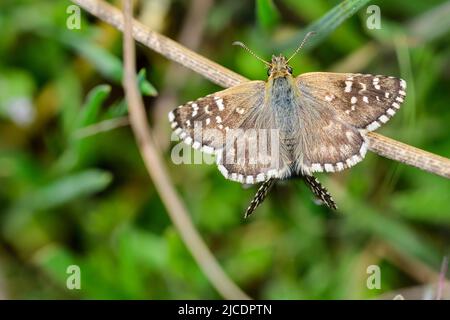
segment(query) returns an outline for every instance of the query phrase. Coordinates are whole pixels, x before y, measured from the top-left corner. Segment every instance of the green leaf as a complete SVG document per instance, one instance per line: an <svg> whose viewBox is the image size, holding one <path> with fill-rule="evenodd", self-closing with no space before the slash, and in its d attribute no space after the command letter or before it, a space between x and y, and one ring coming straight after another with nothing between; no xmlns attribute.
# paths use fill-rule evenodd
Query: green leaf
<svg viewBox="0 0 450 320"><path fill-rule="evenodd" d="M106 112L106 117L109 118L114 118L124 116L128 114L128 110L127 105L125 99L120 99L117 101L113 102Z"/></svg>
<svg viewBox="0 0 450 320"><path fill-rule="evenodd" d="M347 197L339 202L342 210L347 218L348 225L353 231L356 230L364 231L380 239L405 254L417 257L429 263L435 263L439 261L439 255L435 246L424 238L420 237L413 229L406 224L392 216L388 217L359 201Z"/></svg>
<svg viewBox="0 0 450 320"><path fill-rule="evenodd" d="M79 267L79 261L73 255L70 251L62 247L53 245L48 245L42 249L37 252L33 258L34 262L54 281L62 288L66 288L66 284L67 278L71 275L67 273L69 266L75 265Z"/></svg>
<svg viewBox="0 0 450 320"><path fill-rule="evenodd" d="M298 46L308 32L313 31L317 33L314 36L310 38L304 46L304 50L310 50L322 42L344 22L360 10L365 5L371 1L369 0L345 0L340 3L330 10L318 20L314 22L284 43L279 45L279 50L285 50L294 48Z"/></svg>
<svg viewBox="0 0 450 320"><path fill-rule="evenodd" d="M56 86L59 102L60 100L60 107L64 132L66 135L70 135L73 130L75 123L74 119L76 119L81 104L82 94L81 84L74 70L69 68L62 72L56 80Z"/></svg>
<svg viewBox="0 0 450 320"><path fill-rule="evenodd" d="M121 83L123 75L122 63L120 59L102 47L98 45L87 37L70 31L65 30L56 37L63 43L74 50L91 63L94 68L107 78L117 83Z"/></svg>
<svg viewBox="0 0 450 320"><path fill-rule="evenodd" d="M155 96L158 94L156 89L155 88L146 78L146 69L141 69L138 74L137 76L138 84L140 91L143 95L150 96Z"/></svg>
<svg viewBox="0 0 450 320"><path fill-rule="evenodd" d="M280 15L272 0L257 0L256 5L257 17L260 24L263 28L268 30L274 28L280 20Z"/></svg>
<svg viewBox="0 0 450 320"><path fill-rule="evenodd" d="M448 19L450 12L450 1L446 1L438 6L432 8L416 18L415 18L409 23L408 30L411 36L419 39L424 42L428 42L443 36L449 32L450 28L450 19Z"/></svg>
<svg viewBox="0 0 450 320"><path fill-rule="evenodd" d="M105 171L94 169L83 171L70 175L65 176L46 185L40 187L36 190L24 196L17 206L17 209L28 210L32 211L37 210L48 210L84 196L92 194L102 190L108 186L112 180L112 175Z"/></svg>
<svg viewBox="0 0 450 320"><path fill-rule="evenodd" d="M121 83L123 76L123 66L121 60L88 38L72 32L63 32L56 37L62 42L77 52L87 60L103 75L107 78L117 83ZM157 92L153 85L146 79L146 73L145 69L141 69L137 77L140 90L144 95L151 96L156 96Z"/></svg>
<svg viewBox="0 0 450 320"><path fill-rule="evenodd" d="M95 122L98 118L99 113L102 103L106 100L112 88L108 85L99 85L91 90L88 95L85 103L80 114L79 115L76 128L80 128L91 124Z"/></svg>

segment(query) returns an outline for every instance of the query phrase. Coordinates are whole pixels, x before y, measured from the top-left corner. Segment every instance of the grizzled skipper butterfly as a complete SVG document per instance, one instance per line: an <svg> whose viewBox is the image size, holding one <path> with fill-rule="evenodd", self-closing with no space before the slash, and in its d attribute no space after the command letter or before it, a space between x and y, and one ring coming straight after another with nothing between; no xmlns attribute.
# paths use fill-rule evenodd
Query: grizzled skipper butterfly
<svg viewBox="0 0 450 320"><path fill-rule="evenodd" d="M363 159L367 150L366 132L375 130L388 121L396 112L405 98L406 82L402 79L380 75L318 72L307 73L294 77L292 69L288 63L302 47L307 39L313 33L309 32L291 58L287 59L282 55L272 57L271 62L264 61L243 44L239 42L233 43L242 47L268 66L268 81L249 81L199 99L180 106L168 114L173 131L185 142L202 151L216 154L219 171L228 179L247 184L262 183L245 214L248 217L264 199L275 180L296 177L302 177L313 193L329 207L336 210L336 204L328 192L312 174L316 172L337 172L353 166ZM239 152L239 144L233 141L217 139L217 136L224 136L234 130L240 130L238 135L247 149L258 144L258 135L245 133L250 129L257 129L261 131L277 130L277 140L271 142L270 146L277 146L277 151L264 156L277 161L267 161L263 164L253 159L250 151ZM196 125L210 131L201 137L195 134Z"/></svg>

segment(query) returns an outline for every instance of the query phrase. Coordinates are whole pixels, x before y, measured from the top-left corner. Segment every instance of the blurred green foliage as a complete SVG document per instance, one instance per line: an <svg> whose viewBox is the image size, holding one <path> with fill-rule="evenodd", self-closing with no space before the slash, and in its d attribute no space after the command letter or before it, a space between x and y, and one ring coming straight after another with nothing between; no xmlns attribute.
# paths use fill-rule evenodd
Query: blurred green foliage
<svg viewBox="0 0 450 320"><path fill-rule="evenodd" d="M81 29L69 30L66 25L68 1L5 0L0 3L0 238L0 292L9 298L119 298L132 299L220 298L196 264L168 218L166 211L144 167L129 127L95 131L99 124L120 119L128 114L122 88L121 33L82 12ZM241 216L255 191L225 180L213 165L176 165L171 162L169 147L164 154L174 184L187 205L193 220L206 242L229 275L252 297L271 299L295 299L370 298L391 290L419 283L418 269L438 270L442 255L449 254L450 232L449 180L371 154L359 165L342 173L319 177L335 196L341 211L336 213L314 203L310 192L298 181L280 182L251 219L244 221ZM440 20L450 14L449 2L430 0L369 1L365 0L329 1L284 0L215 1L207 16L200 53L252 79L264 79L266 71L261 63L245 52L230 45L235 39L243 41L256 52L267 58L273 53L291 53L308 30L320 32L292 62L295 73L332 70L401 76L408 81L407 100L401 111L381 130L383 134L446 157L450 157L450 89L450 25ZM170 62L140 46L138 56L140 90L145 95L151 125L160 120L153 111L157 92L172 84L163 82ZM159 30L175 39L193 0L168 0L150 13L163 17ZM219 88L191 72L183 86L176 93L176 105L212 92ZM367 266L378 264L382 271L382 289L370 290L366 287ZM367 7L370 3L381 7L382 29L366 29ZM66 269L70 264L81 267L81 290L68 290ZM80 135L80 130L94 128L93 134ZM165 124L163 135L169 141L170 133Z"/></svg>

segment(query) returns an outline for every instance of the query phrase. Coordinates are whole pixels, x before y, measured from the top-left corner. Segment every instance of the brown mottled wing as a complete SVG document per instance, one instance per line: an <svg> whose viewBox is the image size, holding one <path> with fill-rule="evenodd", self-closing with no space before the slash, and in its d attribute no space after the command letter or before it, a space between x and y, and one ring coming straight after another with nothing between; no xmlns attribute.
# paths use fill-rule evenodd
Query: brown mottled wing
<svg viewBox="0 0 450 320"><path fill-rule="evenodd" d="M297 85L303 95L313 97L335 111L342 118L344 122L357 128L371 131L375 130L388 121L396 112L404 101L406 93L406 82L402 79L380 75L361 74L339 73L312 72L300 75L296 79Z"/></svg>
<svg viewBox="0 0 450 320"><path fill-rule="evenodd" d="M265 101L265 81L250 81L182 105L169 113L169 120L174 131L184 142L205 152L216 154L218 167L222 174L228 179L243 183L252 184L262 182L271 177L277 177L287 166L278 160L278 154L271 156L272 150L277 150L279 139L271 129L275 129L270 117L270 113L262 112ZM261 148L261 143L265 143L265 148ZM255 156L254 150L259 150Z"/></svg>
<svg viewBox="0 0 450 320"><path fill-rule="evenodd" d="M374 130L387 121L395 112L403 101L406 85L403 80L390 77L352 74L324 73L317 72L300 75L296 79L296 84L299 91L298 103L299 107L300 126L299 141L296 151L296 171L306 174L325 171L330 172L340 171L350 167L361 161L366 154L367 146L363 135L365 131L370 131Z"/></svg>
<svg viewBox="0 0 450 320"><path fill-rule="evenodd" d="M314 99L302 99L299 108L299 128L298 141L295 151L296 167L296 172L309 175L313 172L321 172L325 171L330 172L340 171L350 167L361 161L364 157L367 149L367 145L360 131L356 128L348 124L335 112Z"/></svg>
<svg viewBox="0 0 450 320"><path fill-rule="evenodd" d="M220 150L224 147L226 132L230 129L238 129L251 111L257 108L264 102L264 81L250 81L234 87L224 90L215 93L181 105L169 113L169 119L173 131L186 143L191 145L196 149L200 149L205 152L210 153Z"/></svg>

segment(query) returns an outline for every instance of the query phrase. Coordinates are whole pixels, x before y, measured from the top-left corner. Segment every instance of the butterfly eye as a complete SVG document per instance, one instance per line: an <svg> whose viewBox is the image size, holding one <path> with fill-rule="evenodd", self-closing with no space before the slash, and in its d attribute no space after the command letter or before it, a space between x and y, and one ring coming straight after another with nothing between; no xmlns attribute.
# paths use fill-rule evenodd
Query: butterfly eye
<svg viewBox="0 0 450 320"><path fill-rule="evenodd" d="M288 65L287 70L291 75L293 72L293 68L289 66Z"/></svg>
<svg viewBox="0 0 450 320"><path fill-rule="evenodd" d="M267 71L267 76L270 76L271 74L271 68L268 68Z"/></svg>

